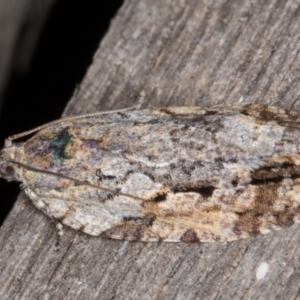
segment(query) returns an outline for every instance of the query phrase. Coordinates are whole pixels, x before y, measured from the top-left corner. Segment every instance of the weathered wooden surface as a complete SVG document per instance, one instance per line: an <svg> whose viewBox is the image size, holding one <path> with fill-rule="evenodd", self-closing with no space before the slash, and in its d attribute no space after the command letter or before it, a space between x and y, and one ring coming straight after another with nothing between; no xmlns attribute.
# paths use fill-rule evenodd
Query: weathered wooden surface
<svg viewBox="0 0 300 300"><path fill-rule="evenodd" d="M145 107L169 105L193 105L232 104L256 102L290 108L300 112L299 97L300 1L246 1L130 0L123 5L95 56L93 63L80 87L75 93L66 110L67 115L129 106L135 103L141 91L146 93ZM0 299L261 299L299 299L300 253L300 231L299 225L271 234L230 243L201 244L124 242L92 237L66 228L60 252L54 250L57 237L54 227L50 220L35 208L22 193L0 231ZM264 279L258 280L255 272L262 262L267 262L270 268Z"/></svg>
<svg viewBox="0 0 300 300"><path fill-rule="evenodd" d="M20 72L25 72L30 62L31 57L48 12L49 12L50 8L55 0L0 0L0 101L11 72L14 67Z"/></svg>

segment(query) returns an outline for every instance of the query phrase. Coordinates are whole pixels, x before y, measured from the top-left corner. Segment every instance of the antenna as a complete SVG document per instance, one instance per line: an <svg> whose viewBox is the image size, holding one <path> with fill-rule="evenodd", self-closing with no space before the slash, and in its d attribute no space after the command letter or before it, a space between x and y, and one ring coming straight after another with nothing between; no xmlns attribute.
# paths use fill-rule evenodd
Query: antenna
<svg viewBox="0 0 300 300"><path fill-rule="evenodd" d="M26 131L22 133L16 134L9 137L5 140L5 147L11 147L12 145L12 141L31 134L41 130L48 127L68 121L76 120L86 118L102 115L127 111L135 109L139 106L138 105L131 107L122 109L109 111L99 112L87 114L77 116L73 116L67 117L53 121L37 127L33 129Z"/></svg>

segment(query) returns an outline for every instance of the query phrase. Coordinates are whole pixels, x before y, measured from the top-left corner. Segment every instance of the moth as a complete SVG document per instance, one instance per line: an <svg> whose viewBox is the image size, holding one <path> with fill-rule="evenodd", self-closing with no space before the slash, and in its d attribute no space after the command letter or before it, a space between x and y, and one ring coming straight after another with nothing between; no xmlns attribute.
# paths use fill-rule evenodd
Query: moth
<svg viewBox="0 0 300 300"><path fill-rule="evenodd" d="M19 135L8 138L1 152L0 174L4 179L22 181L22 187L37 208L53 219L76 230L95 236L127 240L179 242L225 242L250 237L257 234L264 234L300 222L300 118L297 113L279 108L256 104L250 104L239 107L229 106L195 107L170 107L144 110L132 109L73 117L59 120ZM16 143L12 140L37 132L24 143Z"/></svg>

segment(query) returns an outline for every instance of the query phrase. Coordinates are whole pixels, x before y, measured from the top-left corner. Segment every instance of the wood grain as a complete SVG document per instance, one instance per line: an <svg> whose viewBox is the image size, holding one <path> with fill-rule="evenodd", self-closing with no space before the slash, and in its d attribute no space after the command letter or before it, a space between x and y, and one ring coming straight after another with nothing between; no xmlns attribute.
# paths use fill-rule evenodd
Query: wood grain
<svg viewBox="0 0 300 300"><path fill-rule="evenodd" d="M65 114L74 114L127 107L135 103L142 91L147 95L144 107L182 105L242 104L254 102L290 108L300 112L299 98L300 90L299 76L300 64L299 54L300 46L300 1L265 1L143 0L131 0L124 3L102 42L84 79L67 106ZM299 225L268 235L230 243L201 244L125 242L91 237L66 227L60 251L54 251L57 238L53 223L32 205L29 199L22 193L0 231L0 299L240 299L299 299L300 253L300 234ZM269 263L269 270L264 279L258 280L255 273L262 261Z"/></svg>

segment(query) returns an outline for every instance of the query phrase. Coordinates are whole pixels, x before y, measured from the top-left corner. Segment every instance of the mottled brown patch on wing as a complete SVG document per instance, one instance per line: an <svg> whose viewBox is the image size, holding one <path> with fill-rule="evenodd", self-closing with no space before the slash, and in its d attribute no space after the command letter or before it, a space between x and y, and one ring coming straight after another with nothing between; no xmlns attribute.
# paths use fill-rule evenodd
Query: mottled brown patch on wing
<svg viewBox="0 0 300 300"><path fill-rule="evenodd" d="M267 105L255 104L249 104L244 106L244 107L241 111L242 114L255 117L258 124L266 124L270 122L276 122L278 125L290 127L299 128L299 119L298 121L299 116L296 112L279 108L273 107L268 107Z"/></svg>
<svg viewBox="0 0 300 300"><path fill-rule="evenodd" d="M234 229L234 233L238 236L240 236L243 232L247 232L251 234L258 234L259 232L259 228L261 224L261 222L258 215L257 215L255 211L248 211L241 213L237 213L239 217L239 218L235 225Z"/></svg>
<svg viewBox="0 0 300 300"><path fill-rule="evenodd" d="M203 212L209 213L212 212L216 212L221 211L222 208L221 205L216 205L209 207L205 207L203 210Z"/></svg>
<svg viewBox="0 0 300 300"><path fill-rule="evenodd" d="M286 162L279 166L265 166L251 173L252 182L250 183L256 187L255 194L255 199L251 208L241 213L237 212L239 218L235 226L234 231L238 236L244 231L253 234L259 234L264 215L271 214L273 218L274 225L281 227L287 227L294 224L294 217L299 213L299 209L294 208L292 199L285 198L284 209L280 210L276 210L274 207L276 201L279 197L278 192L283 183L284 179L287 177L293 179L293 184L297 185L296 181L300 176L300 169L299 167Z"/></svg>
<svg viewBox="0 0 300 300"><path fill-rule="evenodd" d="M260 111L260 117L262 120L269 121L275 121L280 125L285 126L295 122L298 117L298 114L292 111L287 110L286 109L284 114L280 114L273 108L268 107Z"/></svg>
<svg viewBox="0 0 300 300"><path fill-rule="evenodd" d="M145 225L135 225L127 223L125 223L125 224L117 226L114 227L103 232L100 236L107 238L120 239L135 241L141 240L148 241L159 241L163 239L160 236L149 229L149 227Z"/></svg>
<svg viewBox="0 0 300 300"><path fill-rule="evenodd" d="M251 176L252 180L252 184L258 183L260 182L275 181L279 182L285 177L297 178L300 177L300 166L295 166L292 161L288 156L281 158L285 160L285 161L279 164L268 165L264 166L253 172L252 172Z"/></svg>
<svg viewBox="0 0 300 300"><path fill-rule="evenodd" d="M135 226L131 224L125 224L123 225L117 226L107 230L102 233L101 236L107 238L121 239L130 240L141 240L147 227L145 225Z"/></svg>

